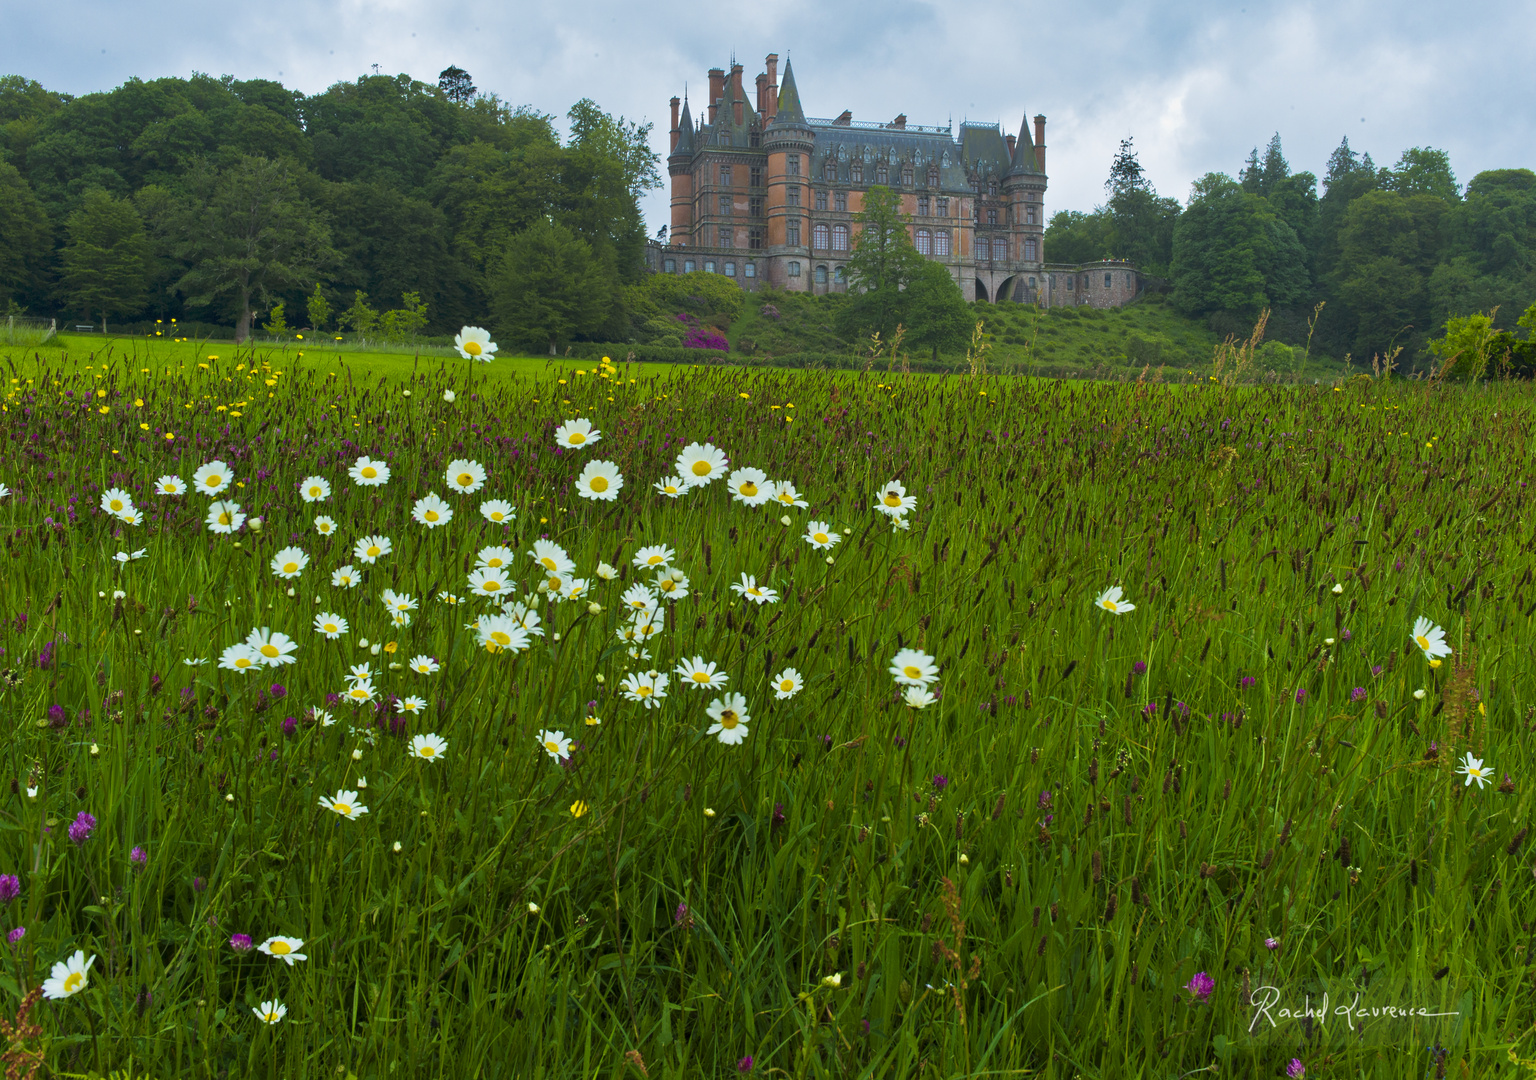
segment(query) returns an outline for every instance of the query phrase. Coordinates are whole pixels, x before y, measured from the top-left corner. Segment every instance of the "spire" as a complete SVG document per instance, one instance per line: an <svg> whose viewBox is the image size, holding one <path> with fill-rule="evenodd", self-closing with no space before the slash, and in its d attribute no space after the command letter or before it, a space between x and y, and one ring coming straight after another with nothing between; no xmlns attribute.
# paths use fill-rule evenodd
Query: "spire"
<svg viewBox="0 0 1536 1080"><path fill-rule="evenodd" d="M1030 174L1038 173L1037 160L1029 126L1029 119L1026 114L1022 121L1011 164L1008 171L1009 175Z"/></svg>
<svg viewBox="0 0 1536 1080"><path fill-rule="evenodd" d="M805 125L806 121L799 97L790 62L786 60L783 80L780 90L776 114L774 118L774 123Z"/></svg>
<svg viewBox="0 0 1536 1080"><path fill-rule="evenodd" d="M694 127L690 112L685 89L685 95L679 125L680 130L679 139L676 147L669 156L690 155L694 152Z"/></svg>

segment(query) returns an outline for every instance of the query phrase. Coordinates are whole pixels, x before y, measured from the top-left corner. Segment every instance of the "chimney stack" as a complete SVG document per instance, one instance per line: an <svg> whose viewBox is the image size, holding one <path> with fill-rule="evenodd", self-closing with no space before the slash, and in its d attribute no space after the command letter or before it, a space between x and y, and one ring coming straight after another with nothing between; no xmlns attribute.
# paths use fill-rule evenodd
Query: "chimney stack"
<svg viewBox="0 0 1536 1080"><path fill-rule="evenodd" d="M739 126L744 123L744 110L745 100L743 84L743 66L739 64L733 64L730 71L730 83L734 114L733 119L735 125Z"/></svg>
<svg viewBox="0 0 1536 1080"><path fill-rule="evenodd" d="M717 123L717 117L718 105L723 93L725 74L722 68L709 69L708 75L709 84L708 121L711 126Z"/></svg>
<svg viewBox="0 0 1536 1080"><path fill-rule="evenodd" d="M778 54L772 53L765 58L767 88L768 92L765 113L765 121L770 120L776 115L778 91L777 70Z"/></svg>
<svg viewBox="0 0 1536 1080"><path fill-rule="evenodd" d="M894 129L901 130L905 130L907 119L906 114L903 113L898 115L894 120L891 125Z"/></svg>
<svg viewBox="0 0 1536 1080"><path fill-rule="evenodd" d="M1045 132L1046 117L1040 113L1034 117L1035 147L1038 170L1042 173L1046 173Z"/></svg>
<svg viewBox="0 0 1536 1080"><path fill-rule="evenodd" d="M767 77L765 73L760 73L756 78L756 110L761 118L765 112L765 97L767 81Z"/></svg>
<svg viewBox="0 0 1536 1080"><path fill-rule="evenodd" d="M671 115L670 140L669 152L675 150L680 137L679 116L680 99L675 96L670 99Z"/></svg>
<svg viewBox="0 0 1536 1080"><path fill-rule="evenodd" d="M1016 136L1010 134L1006 136L1006 142L1008 150L1010 163L1014 155L1016 144Z"/></svg>
<svg viewBox="0 0 1536 1080"><path fill-rule="evenodd" d="M837 126L851 126L852 115L850 110L844 110L832 123Z"/></svg>

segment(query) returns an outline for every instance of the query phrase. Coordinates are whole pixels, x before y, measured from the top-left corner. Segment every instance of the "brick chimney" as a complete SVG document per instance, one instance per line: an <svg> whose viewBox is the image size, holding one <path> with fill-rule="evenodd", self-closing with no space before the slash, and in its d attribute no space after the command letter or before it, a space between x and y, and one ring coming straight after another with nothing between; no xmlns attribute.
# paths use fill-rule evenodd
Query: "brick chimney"
<svg viewBox="0 0 1536 1080"><path fill-rule="evenodd" d="M1037 114L1034 118L1034 127L1035 135L1034 139L1037 163L1037 167L1041 173L1046 173L1045 132L1046 116Z"/></svg>
<svg viewBox="0 0 1536 1080"><path fill-rule="evenodd" d="M717 121L718 104L723 94L725 75L723 68L709 69L708 74L709 84L708 121L710 125L714 125Z"/></svg>
<svg viewBox="0 0 1536 1080"><path fill-rule="evenodd" d="M765 60L767 89L767 97L765 103L764 117L765 121L772 119L776 115L778 93L777 70L778 54L772 53L767 55Z"/></svg>
<svg viewBox="0 0 1536 1080"><path fill-rule="evenodd" d="M1016 140L1016 136L1010 134L1006 136L1006 141L1010 162L1015 154Z"/></svg>
<svg viewBox="0 0 1536 1080"><path fill-rule="evenodd" d="M739 64L733 64L730 71L731 96L733 101L734 116L733 121L738 127L744 123L744 112L745 100L743 84L743 66Z"/></svg>
<svg viewBox="0 0 1536 1080"><path fill-rule="evenodd" d="M761 119L765 111L765 104L764 104L767 82L767 77L765 73L760 73L756 78L756 110Z"/></svg>
<svg viewBox="0 0 1536 1080"><path fill-rule="evenodd" d="M670 143L669 152L675 150L680 137L679 116L680 99L675 96L670 99L671 112Z"/></svg>
<svg viewBox="0 0 1536 1080"><path fill-rule="evenodd" d="M851 126L852 114L850 110L844 110L833 122L834 125L841 126Z"/></svg>
<svg viewBox="0 0 1536 1080"><path fill-rule="evenodd" d="M891 124L891 127L898 130L904 130L906 126L907 118L905 113L898 115Z"/></svg>

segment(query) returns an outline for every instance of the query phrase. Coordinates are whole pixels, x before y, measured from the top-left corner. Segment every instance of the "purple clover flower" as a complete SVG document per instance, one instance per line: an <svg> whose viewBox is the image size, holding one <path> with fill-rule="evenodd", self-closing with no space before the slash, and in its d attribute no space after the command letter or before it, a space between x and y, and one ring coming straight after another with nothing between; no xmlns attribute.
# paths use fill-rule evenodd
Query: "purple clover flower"
<svg viewBox="0 0 1536 1080"><path fill-rule="evenodd" d="M20 885L19 876L12 874L0 875L0 903L8 903L20 895Z"/></svg>
<svg viewBox="0 0 1536 1080"><path fill-rule="evenodd" d="M1305 1077L1306 1073L1305 1067L1300 1059L1292 1058L1287 1066L1286 1075L1289 1080L1298 1080Z"/></svg>
<svg viewBox="0 0 1536 1080"><path fill-rule="evenodd" d="M1215 987L1214 979L1207 973L1202 971L1195 974L1184 987L1191 995L1193 1000L1202 1004L1208 1001Z"/></svg>
<svg viewBox="0 0 1536 1080"><path fill-rule="evenodd" d="M25 927L18 926L7 935L7 939L13 948L19 945L26 933Z"/></svg>
<svg viewBox="0 0 1536 1080"><path fill-rule="evenodd" d="M1351 692L1351 700L1355 702L1365 701L1367 695L1366 690L1362 687L1354 687Z"/></svg>
<svg viewBox="0 0 1536 1080"><path fill-rule="evenodd" d="M738 1073L743 1074L750 1073L753 1068L754 1060L751 1055L747 1055L739 1060L737 1064Z"/></svg>
<svg viewBox="0 0 1536 1080"><path fill-rule="evenodd" d="M85 811L81 811L74 822L69 826L68 833L70 840L78 846L83 844L92 834L97 825L95 817Z"/></svg>
<svg viewBox="0 0 1536 1080"><path fill-rule="evenodd" d="M935 774L932 779L932 784L935 790L941 792L948 786L949 782L948 778L941 774Z"/></svg>
<svg viewBox="0 0 1536 1080"><path fill-rule="evenodd" d="M1256 685L1256 677L1250 676L1244 676L1239 681L1239 688L1245 690L1251 688Z"/></svg>
<svg viewBox="0 0 1536 1080"><path fill-rule="evenodd" d="M229 944L232 950L242 954L250 952L253 947L253 940L250 935L242 933L233 933L229 940Z"/></svg>
<svg viewBox="0 0 1536 1080"><path fill-rule="evenodd" d="M1146 674L1147 669L1147 665L1142 661L1139 660L1134 663L1132 668L1133 674L1138 676Z"/></svg>
<svg viewBox="0 0 1536 1080"><path fill-rule="evenodd" d="M142 846L135 846L131 851L129 857L131 862L140 867L144 866L147 862L147 854Z"/></svg>
<svg viewBox="0 0 1536 1080"><path fill-rule="evenodd" d="M1297 704L1303 704L1306 699L1306 692L1305 688L1297 688L1295 695L1295 700Z"/></svg>
<svg viewBox="0 0 1536 1080"><path fill-rule="evenodd" d="M1273 937L1267 937L1264 941L1264 945L1268 950L1273 951L1278 949L1280 945L1279 940Z"/></svg>

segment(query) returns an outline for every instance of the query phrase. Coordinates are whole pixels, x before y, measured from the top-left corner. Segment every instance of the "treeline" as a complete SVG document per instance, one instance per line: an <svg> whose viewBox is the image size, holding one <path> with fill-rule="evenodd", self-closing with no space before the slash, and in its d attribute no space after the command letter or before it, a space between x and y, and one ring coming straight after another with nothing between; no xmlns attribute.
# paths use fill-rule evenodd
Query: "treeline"
<svg viewBox="0 0 1536 1080"><path fill-rule="evenodd" d="M542 341L551 327L624 341L637 314L623 298L643 277L645 234L638 199L660 183L649 127L605 114L589 99L569 111L569 138L562 144L551 116L477 92L466 72L450 67L434 86L405 76L365 76L309 97L271 81L203 76L128 82L109 92L72 98L15 75L0 78L0 312L47 314L97 323L201 322L234 327L242 339L262 317L280 326L331 325L371 333L446 333L500 310L518 333L521 301L551 260L581 282L580 298L522 333Z"/></svg>
<svg viewBox="0 0 1536 1080"><path fill-rule="evenodd" d="M1404 152L1393 167L1379 167L1343 140L1328 160L1324 177L1290 170L1277 133L1261 156L1256 147L1236 177L1214 172L1194 182L1187 204L1157 194L1139 166L1131 140L1123 141L1106 180L1107 202L1090 213L1062 212L1053 215L1046 233L1046 254L1051 261L1074 262L1107 257L1130 258L1172 292L1174 305L1223 334L1246 332L1262 308L1272 308L1269 335L1292 345L1305 342L1317 303L1325 304L1315 320L1313 350L1366 362L1402 347L1401 360L1413 363L1435 355L1429 341L1442 335L1449 320L1497 308L1494 328L1510 332L1536 298L1536 174L1527 168L1480 172L1462 189L1444 151L1418 147Z"/></svg>

